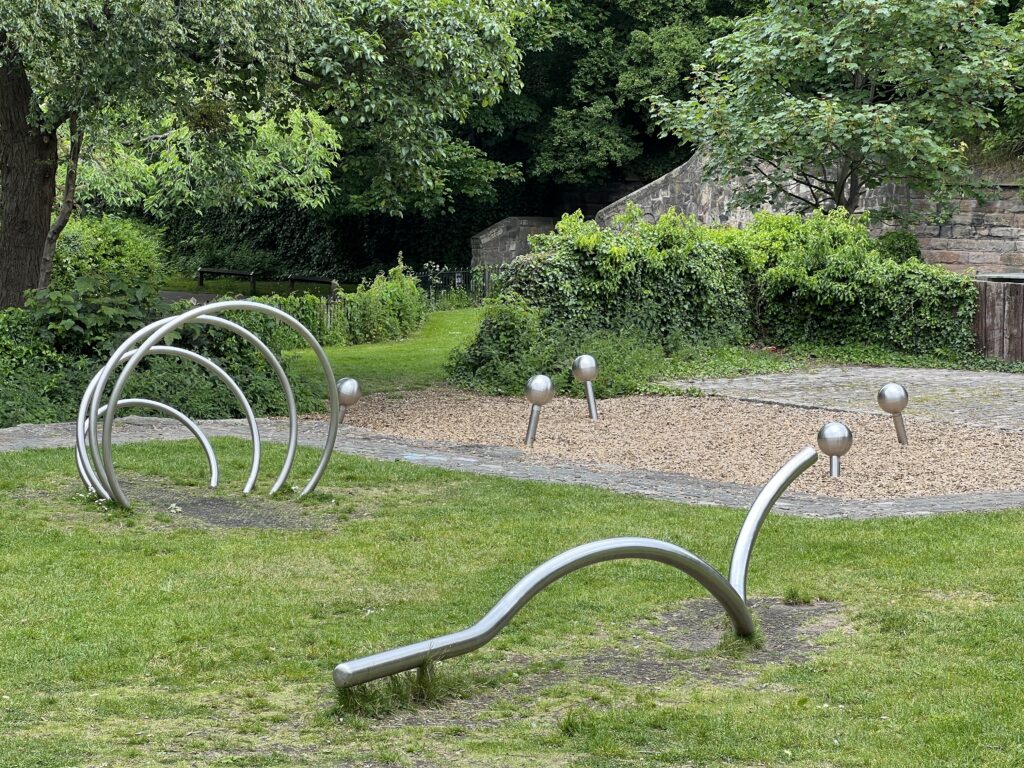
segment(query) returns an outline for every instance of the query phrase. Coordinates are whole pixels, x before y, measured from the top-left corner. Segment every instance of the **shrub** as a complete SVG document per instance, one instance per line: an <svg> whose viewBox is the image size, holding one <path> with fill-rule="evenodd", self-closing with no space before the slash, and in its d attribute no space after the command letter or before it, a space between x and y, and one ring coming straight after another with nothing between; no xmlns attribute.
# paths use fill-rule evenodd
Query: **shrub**
<svg viewBox="0 0 1024 768"><path fill-rule="evenodd" d="M896 230L887 233L878 238L876 242L877 247L882 256L896 262L922 262L920 244L916 236L905 230Z"/></svg>
<svg viewBox="0 0 1024 768"><path fill-rule="evenodd" d="M125 277L116 271L105 277L90 275L77 277L69 288L52 287L30 293L25 302L27 321L43 341L59 353L87 357L103 356L113 351L131 332L169 312L169 305L161 299L154 283L148 279Z"/></svg>
<svg viewBox="0 0 1024 768"><path fill-rule="evenodd" d="M69 221L57 243L50 283L51 290L70 290L78 278L102 279L115 274L126 280L151 277L159 274L164 250L160 231L154 227L131 220L108 215L100 217L76 217Z"/></svg>
<svg viewBox="0 0 1024 768"><path fill-rule="evenodd" d="M757 277L758 313L763 336L776 343L807 341L840 344L850 342L878 343L899 351L958 355L969 353L973 347L972 321L978 297L971 279L940 267L913 261L897 261L881 256L863 223L839 209L828 214L814 213L793 230L785 255Z"/></svg>
<svg viewBox="0 0 1024 768"><path fill-rule="evenodd" d="M552 234L533 238L536 253L516 260L502 276L502 295L486 303L483 324L469 347L454 354L448 366L451 381L495 394L519 392L529 374L545 372L564 390L569 383L568 368L574 355L592 346L602 368L599 390L611 395L640 390L659 372L663 353L696 344L737 343L754 335L771 342L872 343L898 351L947 355L969 354L973 346L972 323L977 293L970 279L911 257L907 238L889 238L889 249L901 248L899 258L881 252L862 219L840 210L806 217L759 213L746 229L704 227L671 211L652 225L633 206L607 230L577 214L564 217Z"/></svg>
<svg viewBox="0 0 1024 768"><path fill-rule="evenodd" d="M408 273L400 259L398 264L385 274L380 274L369 284L361 284L355 293L346 295L348 327L348 338L354 344L395 340L405 338L421 326L427 311L426 295L419 287L417 280Z"/></svg>
<svg viewBox="0 0 1024 768"><path fill-rule="evenodd" d="M73 419L86 384L118 345L137 328L170 314L173 309L161 301L153 284L145 280L130 283L116 276L105 281L79 276L71 289L38 291L29 296L25 309L8 309L0 314L0 426L29 422ZM147 396L167 403L196 418L222 418L242 416L242 410L224 385L191 363L179 359L149 356L142 362L125 389L125 396ZM221 329L203 326L188 326L172 335L175 345L190 348L214 360L239 384L253 407L260 414L284 415L286 404L273 371L256 349L235 335ZM304 381L291 381L301 410L313 410L321 404ZM257 331L280 358L287 335L257 327ZM238 319L250 325L251 312ZM173 310L180 311L189 305L179 303Z"/></svg>
<svg viewBox="0 0 1024 768"><path fill-rule="evenodd" d="M602 398L642 391L654 377L665 369L665 356L661 347L647 340L636 330L598 330L567 336L544 333L543 314L515 294L508 293L486 301L481 327L476 338L467 348L457 350L449 360L447 371L453 383L490 394L505 395L521 394L527 378L536 373L544 373L550 376L557 392L582 395L582 387L571 375L572 362L577 355L585 353L595 355L602 373L595 383L595 393Z"/></svg>
<svg viewBox="0 0 1024 768"><path fill-rule="evenodd" d="M550 323L566 329L637 329L658 344L673 336L691 340L740 341L748 334L748 312L742 273L731 252L712 240L695 220L670 211L653 224L645 221L639 208L631 205L610 229L602 229L579 212L563 217L552 234L535 236L531 243L536 254L516 260L502 277L504 289L514 291L545 312Z"/></svg>

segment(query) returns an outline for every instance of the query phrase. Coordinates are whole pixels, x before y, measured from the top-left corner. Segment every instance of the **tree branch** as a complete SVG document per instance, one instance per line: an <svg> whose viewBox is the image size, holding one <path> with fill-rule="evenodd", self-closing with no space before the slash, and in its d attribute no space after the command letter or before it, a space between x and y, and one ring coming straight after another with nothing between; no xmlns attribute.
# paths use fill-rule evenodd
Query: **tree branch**
<svg viewBox="0 0 1024 768"><path fill-rule="evenodd" d="M40 267L39 286L44 287L48 284L54 256L56 241L68 222L73 211L80 154L84 138L84 130L79 127L77 113L71 113L68 119L68 123L71 141L66 171L63 195L58 213L47 235L43 251L43 257Z"/></svg>

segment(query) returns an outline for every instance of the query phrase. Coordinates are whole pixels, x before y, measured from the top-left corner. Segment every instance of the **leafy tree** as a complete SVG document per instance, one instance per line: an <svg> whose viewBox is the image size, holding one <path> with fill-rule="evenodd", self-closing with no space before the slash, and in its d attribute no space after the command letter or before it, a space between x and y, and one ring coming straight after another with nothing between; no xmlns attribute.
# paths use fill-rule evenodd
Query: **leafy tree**
<svg viewBox="0 0 1024 768"><path fill-rule="evenodd" d="M764 11L740 20L732 33L713 42L707 68L698 68L693 98L682 101L663 96L654 100L654 113L669 133L708 147L708 173L724 180L747 175L739 201L753 207L766 201L804 211L830 203L853 211L860 206L864 190L888 181L903 182L941 202L977 189L967 159L967 141L995 125L993 109L1008 93L1014 67L1009 56L1013 35L993 17L998 0L770 0Z"/></svg>
<svg viewBox="0 0 1024 768"><path fill-rule="evenodd" d="M526 42L522 93L474 117L475 141L503 159L521 162L529 179L560 186L589 185L630 177L653 178L685 160L690 151L674 142L658 139L659 128L650 117L645 100L657 92L677 99L687 96L689 75L720 26L718 19L743 13L751 3L747 0L552 0L552 19Z"/></svg>
<svg viewBox="0 0 1024 768"><path fill-rule="evenodd" d="M274 205L289 198L309 207L325 203L336 172L352 205L397 211L408 205L441 205L458 185L478 189L497 176L510 173L450 131L475 106L497 103L505 89L519 87L516 31L544 13L542 0L224 0L213 4L203 0L6 0L0 7L0 307L20 303L25 289L47 284L56 240L75 208L80 163L89 198L142 205L156 212L175 206ZM55 207L56 178L63 162L63 190Z"/></svg>

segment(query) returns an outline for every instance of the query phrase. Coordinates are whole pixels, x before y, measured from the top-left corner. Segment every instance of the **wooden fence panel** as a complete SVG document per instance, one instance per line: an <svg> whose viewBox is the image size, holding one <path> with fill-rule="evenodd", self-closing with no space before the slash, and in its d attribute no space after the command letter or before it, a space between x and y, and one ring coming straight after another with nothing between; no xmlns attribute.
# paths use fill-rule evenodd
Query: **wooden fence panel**
<svg viewBox="0 0 1024 768"><path fill-rule="evenodd" d="M974 330L978 349L988 356L1010 361L1024 361L1024 283L993 281L978 281L979 304L974 323Z"/></svg>

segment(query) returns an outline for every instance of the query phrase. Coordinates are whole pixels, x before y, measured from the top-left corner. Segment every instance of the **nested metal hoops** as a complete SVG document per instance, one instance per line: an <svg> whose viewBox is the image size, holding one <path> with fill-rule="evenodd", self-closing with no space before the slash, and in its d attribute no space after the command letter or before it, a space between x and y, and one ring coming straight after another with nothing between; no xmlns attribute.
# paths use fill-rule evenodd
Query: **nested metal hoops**
<svg viewBox="0 0 1024 768"><path fill-rule="evenodd" d="M300 495L305 495L315 489L328 465L336 440L340 416L339 399L330 362L317 340L305 326L289 314L275 307L250 301L237 300L208 304L149 324L126 339L87 386L79 407L76 431L76 462L81 479L88 489L125 507L131 506L117 478L112 455L112 430L117 409L133 406L152 408L178 420L198 438L208 456L211 472L211 488L216 486L218 473L216 461L209 443L201 429L185 415L165 404L149 400L120 398L128 379L143 357L150 354L172 356L190 360L205 368L228 387L238 401L246 417L253 448L250 472L243 492L247 494L254 489L259 471L261 454L259 432L254 413L243 391L231 377L211 360L192 351L158 343L170 333L188 324L210 325L228 330L253 345L272 368L285 396L289 422L289 438L282 468L270 491L271 495L284 486L293 465L298 442L298 422L294 393L283 367L271 350L257 335L240 325L218 316L227 311L251 311L270 316L294 329L314 351L325 375L330 404L329 428L320 462ZM104 393L115 371L123 366L105 400Z"/></svg>

